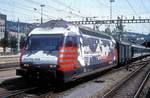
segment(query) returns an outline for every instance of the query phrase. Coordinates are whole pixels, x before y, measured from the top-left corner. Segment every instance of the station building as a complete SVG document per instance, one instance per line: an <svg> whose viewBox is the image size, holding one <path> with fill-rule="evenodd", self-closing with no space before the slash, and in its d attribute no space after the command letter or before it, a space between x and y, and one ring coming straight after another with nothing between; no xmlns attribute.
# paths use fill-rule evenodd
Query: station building
<svg viewBox="0 0 150 98"><path fill-rule="evenodd" d="M7 16L3 14L0 13L0 39L4 38L5 33L6 29L6 20Z"/></svg>

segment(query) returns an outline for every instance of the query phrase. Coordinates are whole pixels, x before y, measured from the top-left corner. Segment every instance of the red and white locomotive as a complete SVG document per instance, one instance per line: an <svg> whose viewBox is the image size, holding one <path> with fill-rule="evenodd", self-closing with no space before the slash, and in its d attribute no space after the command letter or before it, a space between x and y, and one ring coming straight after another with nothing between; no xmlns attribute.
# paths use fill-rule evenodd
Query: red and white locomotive
<svg viewBox="0 0 150 98"><path fill-rule="evenodd" d="M97 31L84 27L73 25L65 21L61 20L53 20L43 24L31 31L28 35L26 43L24 50L21 55L20 60L20 69L17 69L16 74L19 75L23 76L25 78L40 79L45 80L50 80L50 82L61 81L61 82L65 82L73 80L84 76L98 72L112 67L117 66L118 63L125 62L120 60L121 56L122 50L121 45L125 45L126 44L121 44L115 41L114 38L108 35L102 34ZM130 59L132 59L132 55L130 55ZM131 48L131 45L127 45L125 46L130 46Z"/></svg>

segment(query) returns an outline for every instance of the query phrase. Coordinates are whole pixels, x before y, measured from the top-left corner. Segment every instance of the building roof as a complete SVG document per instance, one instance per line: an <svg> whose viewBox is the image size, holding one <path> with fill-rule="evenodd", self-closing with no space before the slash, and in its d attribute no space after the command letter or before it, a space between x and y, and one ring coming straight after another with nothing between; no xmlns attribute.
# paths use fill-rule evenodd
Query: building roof
<svg viewBox="0 0 150 98"><path fill-rule="evenodd" d="M0 13L0 18L6 20L7 16L3 14Z"/></svg>

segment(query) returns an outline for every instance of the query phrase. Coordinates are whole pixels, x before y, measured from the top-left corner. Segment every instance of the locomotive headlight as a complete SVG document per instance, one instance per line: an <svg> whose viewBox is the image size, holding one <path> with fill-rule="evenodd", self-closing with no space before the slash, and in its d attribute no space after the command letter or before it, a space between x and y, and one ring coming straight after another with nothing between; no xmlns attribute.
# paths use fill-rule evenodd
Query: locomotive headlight
<svg viewBox="0 0 150 98"><path fill-rule="evenodd" d="M51 69L53 65L49 65L49 66Z"/></svg>
<svg viewBox="0 0 150 98"><path fill-rule="evenodd" d="M29 67L31 65L29 64L24 64L24 67Z"/></svg>
<svg viewBox="0 0 150 98"><path fill-rule="evenodd" d="M50 68L56 68L58 66L56 65L49 65Z"/></svg>
<svg viewBox="0 0 150 98"><path fill-rule="evenodd" d="M54 68L58 67L56 66L58 65L53 65Z"/></svg>

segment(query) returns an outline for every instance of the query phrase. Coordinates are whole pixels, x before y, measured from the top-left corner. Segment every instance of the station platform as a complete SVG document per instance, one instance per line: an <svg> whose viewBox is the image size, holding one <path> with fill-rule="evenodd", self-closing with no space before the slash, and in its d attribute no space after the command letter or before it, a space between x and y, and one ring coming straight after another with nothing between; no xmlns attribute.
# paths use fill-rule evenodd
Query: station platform
<svg viewBox="0 0 150 98"><path fill-rule="evenodd" d="M18 67L19 65L19 55L21 54L17 54L15 55L4 55L0 56L0 69L5 68Z"/></svg>

